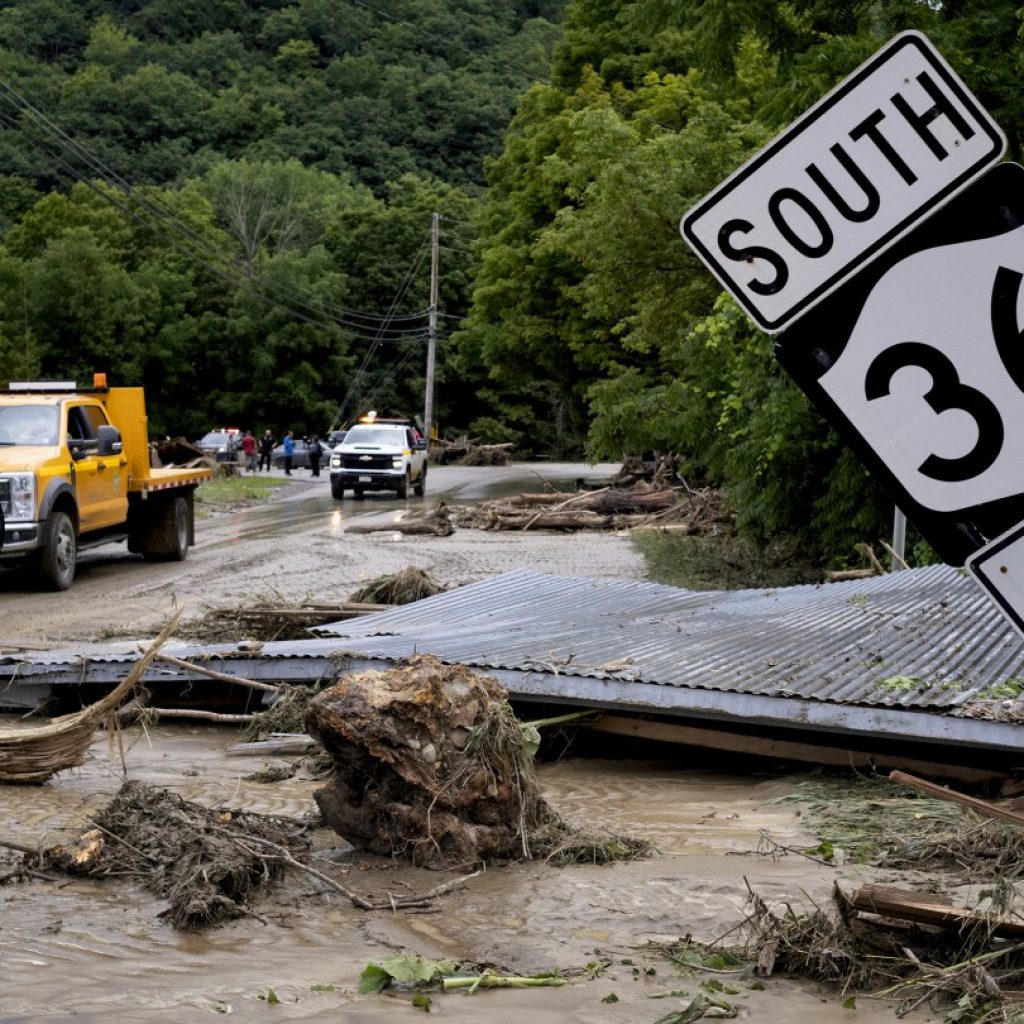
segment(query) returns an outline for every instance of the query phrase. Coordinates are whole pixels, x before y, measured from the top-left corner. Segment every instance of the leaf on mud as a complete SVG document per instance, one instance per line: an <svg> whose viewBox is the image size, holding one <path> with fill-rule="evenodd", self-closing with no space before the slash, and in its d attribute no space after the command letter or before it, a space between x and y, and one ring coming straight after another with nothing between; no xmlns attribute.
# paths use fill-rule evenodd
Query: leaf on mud
<svg viewBox="0 0 1024 1024"><path fill-rule="evenodd" d="M264 1001L269 1005L278 1005L281 1001L274 990L270 988L265 995L261 994L257 997L259 1000Z"/></svg>
<svg viewBox="0 0 1024 1024"><path fill-rule="evenodd" d="M835 853L834 844L828 841L823 841L816 847L805 848L803 852L808 856L817 857L824 861L829 862L833 860Z"/></svg>
<svg viewBox="0 0 1024 1024"><path fill-rule="evenodd" d="M666 1015L654 1022L654 1024L690 1024L701 1019L708 1007L702 994L698 993L686 1008Z"/></svg>
<svg viewBox="0 0 1024 1024"><path fill-rule="evenodd" d="M524 746L525 751L530 759L534 758L539 748L541 741L541 736L539 730L532 725L522 723L521 728L523 736Z"/></svg>
<svg viewBox="0 0 1024 1024"><path fill-rule="evenodd" d="M714 970L728 970L739 969L745 966L744 961L726 950L719 950L712 953L707 953L695 948L690 948L682 951L673 958L678 965L685 966L702 967Z"/></svg>
<svg viewBox="0 0 1024 1024"><path fill-rule="evenodd" d="M841 1003L843 1009L856 1010L856 995L851 995Z"/></svg>
<svg viewBox="0 0 1024 1024"><path fill-rule="evenodd" d="M619 1000L618 996L614 993L609 993L608 995L604 996L601 1000L602 1003L610 1004L617 1003Z"/></svg>
<svg viewBox="0 0 1024 1024"><path fill-rule="evenodd" d="M398 955L384 958L379 962L369 962L360 977L359 994L371 994L381 991L393 982L419 985L428 984L438 980L455 969L456 963L452 961L436 961L417 955Z"/></svg>
<svg viewBox="0 0 1024 1024"><path fill-rule="evenodd" d="M413 1007L424 1010L424 1011L429 1013L431 1009L431 1000L425 993L415 993L412 998L412 1003Z"/></svg>
<svg viewBox="0 0 1024 1024"><path fill-rule="evenodd" d="M331 992L335 991L335 986L331 984L315 984L311 986L311 991L316 992Z"/></svg>

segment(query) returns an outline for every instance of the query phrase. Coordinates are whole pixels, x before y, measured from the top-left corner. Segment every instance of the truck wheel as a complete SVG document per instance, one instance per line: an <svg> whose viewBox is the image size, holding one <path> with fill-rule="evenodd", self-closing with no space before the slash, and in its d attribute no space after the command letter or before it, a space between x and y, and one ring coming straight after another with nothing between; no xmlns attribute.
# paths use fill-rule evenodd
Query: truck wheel
<svg viewBox="0 0 1024 1024"><path fill-rule="evenodd" d="M416 496L423 496L425 492L425 488L427 473L427 468L424 466L420 475L413 487L413 491Z"/></svg>
<svg viewBox="0 0 1024 1024"><path fill-rule="evenodd" d="M43 529L42 546L38 553L37 572L40 579L48 589L63 591L70 587L75 575L77 552L77 544L73 522L67 512L55 511L49 516Z"/></svg>
<svg viewBox="0 0 1024 1024"><path fill-rule="evenodd" d="M168 560L177 561L185 561L189 549L190 525L189 505L185 498L178 496L174 500L171 512L172 546L167 556Z"/></svg>
<svg viewBox="0 0 1024 1024"><path fill-rule="evenodd" d="M400 499L404 499L408 497L409 483L409 476L408 470L400 480L397 487L397 497Z"/></svg>
<svg viewBox="0 0 1024 1024"><path fill-rule="evenodd" d="M343 482L339 479L331 478L331 490L333 498L341 500L344 495L344 490L345 490Z"/></svg>

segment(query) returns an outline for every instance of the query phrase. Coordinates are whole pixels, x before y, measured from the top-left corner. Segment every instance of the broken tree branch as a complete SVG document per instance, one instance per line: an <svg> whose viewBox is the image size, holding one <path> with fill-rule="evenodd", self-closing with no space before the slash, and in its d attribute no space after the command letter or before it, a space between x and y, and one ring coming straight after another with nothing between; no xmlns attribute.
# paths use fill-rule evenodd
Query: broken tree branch
<svg viewBox="0 0 1024 1024"><path fill-rule="evenodd" d="M161 653L157 655L158 660L164 661L177 667L195 672L213 679L276 694L281 692L280 686L264 683L225 673L209 668L204 665L180 659L168 654Z"/></svg>
<svg viewBox="0 0 1024 1024"><path fill-rule="evenodd" d="M889 776L891 780L923 791L935 797L965 806L984 815L1006 821L1019 827L1024 827L1024 815L1001 808L989 802L962 794L947 788L898 770L893 770Z"/></svg>

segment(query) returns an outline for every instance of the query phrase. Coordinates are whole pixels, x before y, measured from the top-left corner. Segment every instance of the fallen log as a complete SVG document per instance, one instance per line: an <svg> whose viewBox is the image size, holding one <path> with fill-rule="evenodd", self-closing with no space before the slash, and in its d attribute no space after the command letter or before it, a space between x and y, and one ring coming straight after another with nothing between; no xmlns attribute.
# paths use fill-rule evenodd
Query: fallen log
<svg viewBox="0 0 1024 1024"><path fill-rule="evenodd" d="M953 906L950 898L936 894L915 892L877 884L866 884L846 897L849 906L856 910L911 922L958 930L968 926L979 927L995 935L1018 938L1024 937L1024 922L1012 920L988 913Z"/></svg>
<svg viewBox="0 0 1024 1024"><path fill-rule="evenodd" d="M454 530L446 506L441 506L436 510L428 514L405 518L394 522L375 524L356 524L345 527L345 533L366 534L380 532L398 532L404 535L431 535L445 537L453 534Z"/></svg>

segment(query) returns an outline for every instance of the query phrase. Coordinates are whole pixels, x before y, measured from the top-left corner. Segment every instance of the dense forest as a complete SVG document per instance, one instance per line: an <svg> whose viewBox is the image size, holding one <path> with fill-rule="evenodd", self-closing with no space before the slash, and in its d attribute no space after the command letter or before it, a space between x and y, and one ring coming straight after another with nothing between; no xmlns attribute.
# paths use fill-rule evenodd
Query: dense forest
<svg viewBox="0 0 1024 1024"><path fill-rule="evenodd" d="M668 449L682 454L689 479L726 486L746 534L760 541L792 533L836 559L848 555L852 542L884 534L891 511L863 470L775 365L770 345L703 269L678 235L681 214L897 31L917 27L929 35L1005 129L1016 159L1024 127L1021 26L1017 4L1003 0L378 0L0 0L0 377L80 377L104 368L113 381L147 386L154 429L193 436L218 423L318 430L369 405L410 413L422 409L431 213L441 214L440 334L437 409L441 429L518 442L526 453L617 459L625 452Z"/></svg>

